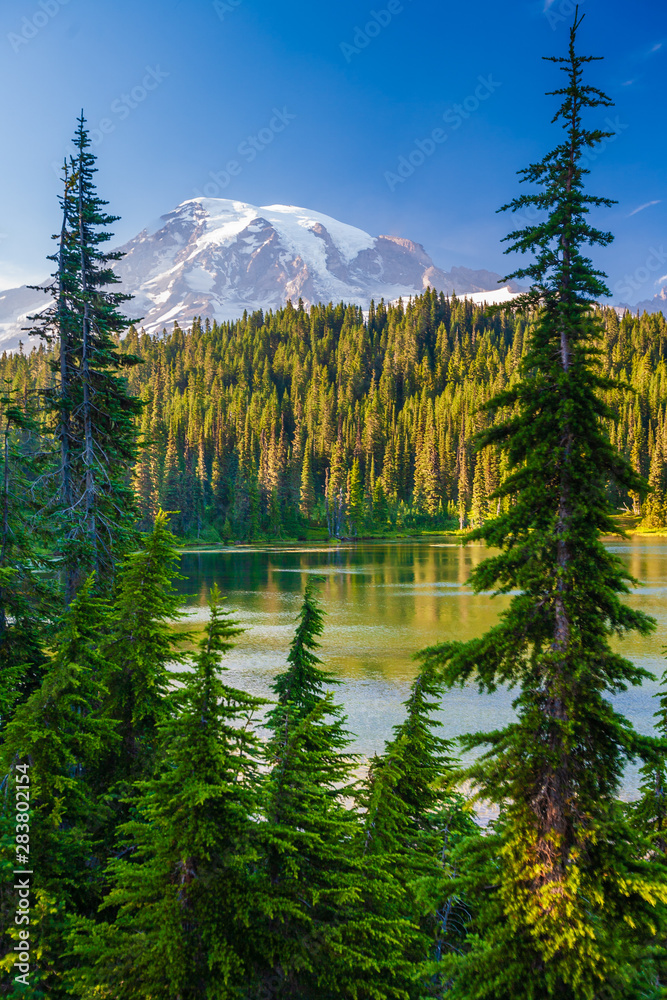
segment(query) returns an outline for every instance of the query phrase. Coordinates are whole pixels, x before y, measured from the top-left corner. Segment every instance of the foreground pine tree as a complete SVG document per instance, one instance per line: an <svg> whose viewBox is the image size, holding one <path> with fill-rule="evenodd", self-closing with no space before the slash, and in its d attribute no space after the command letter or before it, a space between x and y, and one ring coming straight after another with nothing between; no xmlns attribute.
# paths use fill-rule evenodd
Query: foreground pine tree
<svg viewBox="0 0 667 1000"><path fill-rule="evenodd" d="M16 703L25 699L38 687L47 657L43 647L57 607L55 589L43 572L46 563L38 549L50 541L49 527L41 514L43 495L36 484L43 466L43 457L34 453L37 436L37 427L34 418L16 392L7 387L0 403L0 733L6 724Z"/></svg>
<svg viewBox="0 0 667 1000"><path fill-rule="evenodd" d="M303 720L321 703L327 685L338 685L339 681L322 668L322 662L316 652L320 645L318 641L324 630L324 614L317 597L318 579L307 584L295 634L287 657L288 669L275 677L272 689L277 696L277 705L268 713L267 721L270 732L277 738L284 728L290 710L298 721ZM342 723L337 723L337 730L341 730ZM341 715L338 709L335 714Z"/></svg>
<svg viewBox="0 0 667 1000"><path fill-rule="evenodd" d="M70 963L67 954L67 939L75 917L94 915L101 898L101 868L93 850L98 828L105 821L104 808L95 789L94 776L100 756L114 746L113 724L104 717L103 708L106 692L101 681L108 671L99 642L108 626L108 605L91 595L91 579L85 583L66 612L53 642L53 650L40 687L18 708L6 731L1 751L1 768L13 790L17 766L28 764L30 781L29 851L27 867L33 870L32 887L31 943L34 957L30 977L31 988L24 995L58 999L68 995L65 980ZM13 923L3 929L4 944L12 949L14 942L6 936L10 930L17 931ZM4 808L1 821L14 824L10 809ZM1 965L9 971L13 957L9 953Z"/></svg>
<svg viewBox="0 0 667 1000"><path fill-rule="evenodd" d="M433 733L437 723L431 716L440 704L442 681L427 667L416 677L406 704L406 719L394 729L394 736L386 745L383 754L373 758L366 790L365 850L370 851L389 852L407 847L422 834L427 834L426 844L437 828L440 811L448 806L450 799L446 786L446 775L454 773L451 743ZM426 853L432 853L431 846L427 846Z"/></svg>
<svg viewBox="0 0 667 1000"><path fill-rule="evenodd" d="M176 540L169 528L169 516L159 510L152 530L145 538L140 549L126 558L119 571L117 591L113 604L110 633L106 646L106 656L109 663L107 713L114 722L120 743L111 763L118 780L128 783L150 775L155 755L158 726L165 721L168 708L169 664L182 662L183 656L175 648L183 641L183 635L176 635L170 626L183 614L181 610L182 599L173 586L180 557L175 548Z"/></svg>
<svg viewBox="0 0 667 1000"><path fill-rule="evenodd" d="M233 647L232 639L242 631L220 608L220 593L213 587L210 599L210 616L191 672L182 672L183 688L175 695L178 711L161 729L161 762L154 778L139 785L141 797L135 804L135 818L123 827L125 846L108 871L113 884L102 911L110 922L82 921L74 946L81 967L72 984L74 995L122 1000L174 1000L230 1000L237 997L246 974L242 957L248 935L257 930L249 926L251 891L249 879L252 863L251 828L257 807L256 778L257 739L249 729L250 718L260 701L223 683L218 676L221 654Z"/></svg>
<svg viewBox="0 0 667 1000"><path fill-rule="evenodd" d="M265 755L270 768L264 791L264 809L266 820L259 832L263 862L263 889L257 900L265 930L258 942L254 963L258 985L255 992L268 1000L299 997L315 989L324 952L323 939L330 921L345 898L345 852L353 836L354 815L343 807L342 796L351 779L351 758L344 753L350 741L344 729L340 709L324 691L329 679L316 652L323 629L323 613L315 594L315 581L307 586L295 635L288 656L288 669L277 676L272 688L279 700L266 719L270 736Z"/></svg>
<svg viewBox="0 0 667 1000"><path fill-rule="evenodd" d="M612 203L585 193L582 157L606 135L583 127L582 115L611 103L601 91L583 83L583 71L592 58L576 52L578 15L571 30L568 57L553 59L567 78L555 92L563 101L553 120L562 126L562 142L540 162L522 171L524 180L541 186L540 193L521 196L506 207L516 210L530 204L545 214L544 221L510 234L511 250L535 253L535 261L512 276L532 279L533 288L518 304L537 310L518 385L496 397L489 407L515 413L484 434L482 444L501 443L511 470L498 495L514 500L505 513L473 534L501 552L478 566L470 579L475 591L518 592L494 629L469 643L451 642L425 652L425 660L440 667L449 685L475 679L486 692L504 682L518 686L517 721L502 730L467 737L467 747L486 751L469 772L483 798L499 805L501 815L491 835L461 851L459 886L471 900L474 917L468 952L448 959L454 998L591 1000L598 997L639 995L630 980L659 923L659 901L667 899L666 881L645 855L644 844L615 799L627 760L648 755L647 743L613 707L608 697L648 676L610 647L610 638L632 632L651 633L654 621L621 601L631 581L617 557L605 549L600 535L617 532L607 497L609 480L640 494L645 485L610 444L603 424L610 414L600 395L614 385L599 369L597 344L601 333L592 303L609 290L581 248L611 242L612 236L590 226L588 212Z"/></svg>
<svg viewBox="0 0 667 1000"><path fill-rule="evenodd" d="M451 877L451 856L456 845L464 838L478 839L479 831L462 796L446 787L456 772L451 743L433 732L438 724L432 715L439 706L443 683L428 666L414 680L406 706L406 719L394 729L394 738L388 741L382 754L374 757L360 797L365 816L361 850L365 859L389 866L400 892L391 901L387 914L418 925L420 933L412 935L412 961L423 973L415 982L415 997L439 996L444 985L438 964L443 956L462 947L469 918L465 902L455 895L446 895L445 888Z"/></svg>
<svg viewBox="0 0 667 1000"><path fill-rule="evenodd" d="M410 947L416 936L415 925L386 903L402 893L388 865L367 864L356 849L359 837L359 818L352 804L352 759L346 751L351 739L344 728L342 712L324 686L332 682L315 651L323 628L323 612L315 596L315 580L307 587L288 661L288 669L277 677L273 687L279 702L269 715L268 724L271 735L266 752L270 769L264 792L265 821L258 831L262 861L256 898L262 932L253 943L256 986L249 995L267 1000L297 1000L307 997L329 1000L341 998L408 1000L412 979Z"/></svg>
<svg viewBox="0 0 667 1000"><path fill-rule="evenodd" d="M107 203L98 196L94 182L95 159L82 113L73 143L78 153L64 169L62 204L63 220L56 253L49 258L57 264L52 283L41 290L51 295L54 303L35 317L37 333L58 347L58 359L51 362L58 383L49 396L60 454L56 479L58 496L53 501L60 518L66 598L70 602L83 580L94 570L98 589L109 589L116 563L134 539L135 500L126 477L136 454L135 416L141 411L142 402L129 394L123 372L139 362L133 355L119 350L118 340L131 324L118 308L132 296L109 289L119 281L111 265L123 255L103 249L112 236L107 227L119 218L103 211Z"/></svg>
<svg viewBox="0 0 667 1000"><path fill-rule="evenodd" d="M140 548L125 559L121 565L106 632L100 639L106 664L104 714L113 728L116 740L100 753L96 763L94 779L97 794L105 804L105 823L99 828L96 853L104 860L116 850L115 838L118 827L128 820L134 804L136 782L152 776L157 755L159 726L167 721L174 707L168 695L173 678L169 668L183 662L184 656L177 648L191 635L174 631L173 624L181 615L181 598L173 586L180 557L174 547L175 539L169 529L169 517L159 510L152 530L143 539Z"/></svg>

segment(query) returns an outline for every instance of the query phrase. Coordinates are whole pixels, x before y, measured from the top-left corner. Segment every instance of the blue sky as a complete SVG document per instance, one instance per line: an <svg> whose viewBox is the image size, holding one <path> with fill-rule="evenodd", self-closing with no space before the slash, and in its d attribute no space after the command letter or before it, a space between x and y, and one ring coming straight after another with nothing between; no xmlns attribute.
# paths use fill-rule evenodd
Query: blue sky
<svg viewBox="0 0 667 1000"><path fill-rule="evenodd" d="M306 206L378 234L400 235L422 243L439 266L485 267L504 273L511 265L500 242L511 220L495 210L520 191L516 172L557 143L559 132L549 123L555 104L544 92L557 84L558 72L540 56L565 53L572 0L478 0L473 4L408 0L339 0L335 3L261 0L4 0L0 13L3 154L0 163L0 288L43 277L59 220L57 164L62 161L82 105L97 144L99 192L122 219L114 227L120 243L186 199L201 193L265 205L282 203ZM581 51L606 57L592 67L590 80L610 94L617 105L589 122L616 133L591 164L590 190L620 202L594 219L617 235L615 243L595 256L609 276L615 299L633 302L652 296L667 279L667 140L663 119L667 52L667 6L663 0L582 0Z"/></svg>

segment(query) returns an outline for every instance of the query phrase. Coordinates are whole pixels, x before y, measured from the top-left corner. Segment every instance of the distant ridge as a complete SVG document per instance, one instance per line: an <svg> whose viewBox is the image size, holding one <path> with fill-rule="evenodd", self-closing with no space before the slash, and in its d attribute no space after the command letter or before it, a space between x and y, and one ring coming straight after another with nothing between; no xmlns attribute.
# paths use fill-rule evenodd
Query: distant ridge
<svg viewBox="0 0 667 1000"><path fill-rule="evenodd" d="M660 289L660 291L651 299L642 300L633 306L623 303L616 307L619 310L628 310L633 313L639 312L641 314L644 312L650 313L661 312L667 317L667 284Z"/></svg>

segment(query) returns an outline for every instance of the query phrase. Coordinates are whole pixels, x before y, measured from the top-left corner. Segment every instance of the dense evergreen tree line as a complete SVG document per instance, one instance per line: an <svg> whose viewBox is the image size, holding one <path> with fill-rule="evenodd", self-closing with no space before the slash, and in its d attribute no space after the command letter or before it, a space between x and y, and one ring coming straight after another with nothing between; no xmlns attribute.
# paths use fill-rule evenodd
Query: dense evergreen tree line
<svg viewBox="0 0 667 1000"><path fill-rule="evenodd" d="M299 537L318 524L334 535L351 537L390 531L479 525L510 502L492 497L505 473L502 456L496 448L475 453L474 435L489 425L491 417L479 409L494 395L513 385L535 327L535 314L490 316L472 303L427 291L410 303L373 307L366 317L354 306L287 307L275 313L256 313L232 324L193 323L191 330L150 337L133 329L118 345L119 355L143 360L126 373L130 390L145 403L138 422L143 444L131 476L144 527L148 527L158 507L182 512L174 518L175 533L209 540ZM612 413L605 422L612 442L655 489L643 506L637 493L609 485L612 504L643 516L646 527L664 526L667 516L667 323L662 314L622 315L607 307L600 311L603 332L599 341L604 373L631 386L633 393L616 386L601 393ZM14 354L0 358L0 372L21 399L46 390L54 377L48 348L38 347L28 355Z"/></svg>

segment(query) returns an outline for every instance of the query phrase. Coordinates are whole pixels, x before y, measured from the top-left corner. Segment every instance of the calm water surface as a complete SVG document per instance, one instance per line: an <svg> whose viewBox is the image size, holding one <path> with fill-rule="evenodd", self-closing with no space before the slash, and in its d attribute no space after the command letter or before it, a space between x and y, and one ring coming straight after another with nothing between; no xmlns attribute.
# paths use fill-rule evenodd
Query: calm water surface
<svg viewBox="0 0 667 1000"><path fill-rule="evenodd" d="M306 583L313 574L325 577L319 593L327 615L320 656L344 684L336 690L336 699L345 705L349 728L355 737L353 749L367 757L380 750L403 715L402 705L417 669L412 654L424 647L444 640L473 638L491 626L509 599L473 594L465 584L471 570L486 554L483 546L420 540L393 542L370 542L337 546L240 548L183 555L182 570L186 577L178 586L187 597L188 610L198 619L204 619L209 588L217 582L231 610L247 631L238 639L236 648L224 658L229 682L250 692L268 697L273 676L285 668L285 660ZM659 630L649 639L632 636L618 645L625 655L658 675L667 667L661 651L667 642L667 539L646 538L608 544L641 583L627 600L657 618ZM446 736L501 726L512 718L512 692L502 689L491 695L480 695L474 685L446 692L439 718ZM642 733L651 733L656 681L616 697L616 705ZM636 772L630 768L626 776L626 793L631 795L636 786Z"/></svg>

